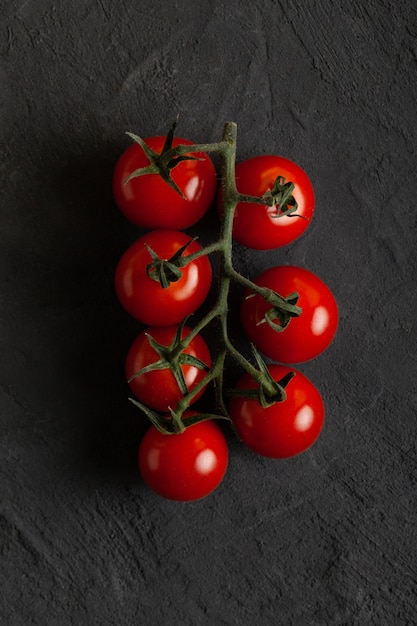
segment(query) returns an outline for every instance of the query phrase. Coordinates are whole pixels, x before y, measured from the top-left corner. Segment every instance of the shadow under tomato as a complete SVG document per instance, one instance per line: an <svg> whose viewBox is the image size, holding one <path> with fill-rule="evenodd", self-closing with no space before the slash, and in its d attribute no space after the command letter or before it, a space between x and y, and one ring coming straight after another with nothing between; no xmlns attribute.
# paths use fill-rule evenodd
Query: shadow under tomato
<svg viewBox="0 0 417 626"><path fill-rule="evenodd" d="M136 479L136 452L138 443L148 424L128 400L129 392L124 376L124 360L131 341L141 328L121 308L115 297L113 285L114 269L122 253L140 233L120 215L114 203L111 190L111 177L117 155L114 150L105 147L99 152L87 146L82 155L62 155L52 163L45 159L40 170L34 197L39 210L36 220L37 237L31 236L33 262L27 277L33 291L32 318L37 329L37 340L33 339L32 351L44 350L46 356L40 366L39 381L48 378L49 405L65 434L64 455L70 459L75 470L105 476L111 481L130 476Z"/></svg>

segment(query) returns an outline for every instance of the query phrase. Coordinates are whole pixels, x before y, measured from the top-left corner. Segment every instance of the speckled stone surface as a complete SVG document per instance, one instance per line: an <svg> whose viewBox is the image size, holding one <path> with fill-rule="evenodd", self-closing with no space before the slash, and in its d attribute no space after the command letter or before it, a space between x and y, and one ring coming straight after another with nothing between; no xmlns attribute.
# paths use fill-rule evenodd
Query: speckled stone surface
<svg viewBox="0 0 417 626"><path fill-rule="evenodd" d="M417 12L413 0L251 2L215 0L204 2L42 0L4 1L0 17L0 347L0 622L5 626L155 626L247 626L412 625L417 623L416 322L416 244ZM235 267L252 278L268 266L293 263L315 271L332 288L340 307L340 329L331 349L300 368L321 390L327 408L325 429L313 449L289 461L272 461L248 452L225 426L231 459L225 480L215 493L198 503L180 504L158 498L143 485L136 467L136 449L147 425L129 401L123 370L125 354L139 327L118 305L113 290L113 275L119 256L139 234L118 212L111 195L111 174L117 157L128 144L126 129L145 136L164 133L179 112L181 134L195 141L217 141L226 119L238 122L238 159L265 153L283 154L299 163L312 179L317 199L314 221L302 238L284 250L256 253L236 246ZM192 230L205 243L217 235L216 211ZM237 342L244 342L236 322L232 329Z"/></svg>

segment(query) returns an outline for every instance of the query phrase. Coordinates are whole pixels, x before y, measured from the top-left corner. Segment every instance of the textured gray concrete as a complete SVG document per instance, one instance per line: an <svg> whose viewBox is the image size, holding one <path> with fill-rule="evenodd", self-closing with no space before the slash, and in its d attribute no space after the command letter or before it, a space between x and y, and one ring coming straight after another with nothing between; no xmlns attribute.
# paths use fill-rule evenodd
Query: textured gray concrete
<svg viewBox="0 0 417 626"><path fill-rule="evenodd" d="M215 0L207 2L41 0L37 2L5 0L0 15L0 285L0 522L0 621L3 626L236 625L324 626L347 625L405 626L417 624L416 483L416 213L417 12L413 0L251 2ZM340 330L331 349L301 368L323 392L328 417L322 436L311 450L291 461L269 461L248 452L225 427L231 462L224 482L214 494L198 503L180 504L158 498L142 484L136 468L136 449L146 425L129 401L123 374L124 356L139 327L120 309L113 292L113 273L119 257L138 233L116 210L111 193L111 173L117 157L128 144L126 129L144 136L163 133L179 112L181 134L196 141L217 141L227 119L239 123L238 159L274 152L296 160L312 177L317 199L315 220L302 238L285 250L255 253L236 247L235 267L252 278L271 264L294 263L316 272L333 289L340 307ZM216 234L216 212L192 230L208 243ZM236 322L233 335L244 344Z"/></svg>

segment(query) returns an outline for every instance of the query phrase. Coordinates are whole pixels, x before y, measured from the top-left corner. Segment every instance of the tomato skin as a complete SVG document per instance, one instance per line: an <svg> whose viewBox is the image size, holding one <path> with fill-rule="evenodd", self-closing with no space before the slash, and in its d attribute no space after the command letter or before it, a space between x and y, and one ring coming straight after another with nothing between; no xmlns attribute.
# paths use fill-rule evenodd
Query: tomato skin
<svg viewBox="0 0 417 626"><path fill-rule="evenodd" d="M182 397L181 391L171 370L167 368L162 370L154 370L133 378L129 383L130 390L140 402L159 412L167 412L170 408L174 409L178 402ZM158 361L160 357L148 341L147 334L151 335L159 344L166 346L171 345L177 330L176 326L168 327L149 327L140 333L133 342L127 354L125 368L127 381L137 372L151 363ZM197 334L183 352L198 358L210 368L212 362L209 350L203 338ZM204 377L207 372L192 365L185 364L181 366L185 382L189 391L193 389ZM191 328L184 326L181 338L185 338L191 332ZM205 390L204 388L192 399L193 403L201 397Z"/></svg>
<svg viewBox="0 0 417 626"><path fill-rule="evenodd" d="M302 314L297 318L292 318L288 326L281 332L277 332L266 323L260 323L267 311L271 309L271 305L259 295L249 298L250 291L246 291L241 306L241 320L244 331L252 343L265 355L277 361L285 363L301 363L312 359L319 355L330 345L336 333L338 324L338 310L336 301L330 289L318 276L306 269L294 266L279 266L267 270L257 277L255 284L270 288L285 297L294 292L300 293L297 305L302 308Z"/></svg>
<svg viewBox="0 0 417 626"><path fill-rule="evenodd" d="M228 463L228 447L224 436L219 426L212 420L207 420L188 427L183 433L170 435L162 434L152 425L145 434L139 446L138 455L138 464L140 472L144 481L154 492L168 499L179 501L194 501L205 497L215 490L221 482L226 472ZM193 414L186 412L185 416Z"/></svg>
<svg viewBox="0 0 417 626"><path fill-rule="evenodd" d="M191 240L190 236L180 231L164 230L157 230L145 234L130 246L122 256L117 266L115 274L115 290L120 303L131 316L146 325L153 326L168 326L177 324L199 308L209 293L212 274L210 262L206 255L199 257L181 269L182 277L165 289L156 281L149 277L147 273L147 267L152 258L145 244L149 246L162 259L169 259L179 249ZM183 257L200 250L201 246L194 240L184 252Z"/></svg>
<svg viewBox="0 0 417 626"><path fill-rule="evenodd" d="M254 452L263 456L276 459L289 458L301 453L308 449L318 438L323 427L325 410L322 398L318 390L309 379L300 372L283 365L273 364L267 367L274 381L279 381L284 375L291 371L295 371L295 375L286 386L287 399L282 402L278 402L267 408L263 408L256 399L232 397L230 404L230 415L234 426L243 443ZM235 388L240 389L256 389L257 384L250 375L246 374L240 379Z"/></svg>
<svg viewBox="0 0 417 626"><path fill-rule="evenodd" d="M276 217L277 208L251 203L238 203L235 210L233 225L233 238L241 244L249 248L263 250L272 249L290 244L304 233L313 218L315 199L314 192L311 182L304 170L295 163L281 156L269 155L260 155L241 162L236 165L236 182L238 191L243 194L259 197L272 188L275 180L279 176L285 177L285 183L290 181L294 183L293 195L298 204L295 215ZM222 202L220 193L218 202Z"/></svg>
<svg viewBox="0 0 417 626"><path fill-rule="evenodd" d="M212 204L216 191L216 172L212 161L206 153L194 153L199 160L183 161L171 170L171 176L186 198L184 198L172 188L157 174L149 174L135 177L125 184L125 180L135 170L149 165L149 161L141 146L135 142L119 157L114 170L112 186L116 204L125 217L138 226L147 229L173 229L182 230L194 224L202 218ZM145 143L157 153L161 153L165 140L164 136L156 136L145 139ZM180 144L193 145L192 141L180 138L174 138L173 147Z"/></svg>

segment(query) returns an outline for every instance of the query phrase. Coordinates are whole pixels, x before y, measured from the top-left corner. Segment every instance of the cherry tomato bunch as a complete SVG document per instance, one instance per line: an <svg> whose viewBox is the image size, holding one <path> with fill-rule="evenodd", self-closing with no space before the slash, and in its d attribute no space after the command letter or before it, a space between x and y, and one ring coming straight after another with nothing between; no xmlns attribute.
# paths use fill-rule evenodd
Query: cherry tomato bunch
<svg viewBox="0 0 417 626"><path fill-rule="evenodd" d="M255 453L275 459L289 458L308 449L317 440L324 423L324 403L316 386L293 365L315 358L331 344L337 330L338 308L330 288L317 276L303 267L283 265L268 269L253 280L239 273L233 266L233 240L251 249L269 250L288 245L303 234L314 216L314 191L307 174L296 164L282 156L260 155L236 164L236 123L226 123L220 143L197 144L175 136L176 122L165 137L142 138L128 132L134 143L118 158L113 177L113 193L118 208L134 224L148 230L123 253L115 272L115 292L123 308L142 325L126 356L125 371L133 402L152 422L138 448L138 465L144 482L160 496L179 501L197 500L210 494L222 482L228 466L228 445L218 420L227 420L241 441ZM232 280L245 287L241 307L241 325L254 350L251 361L232 344L228 331L229 291ZM216 203L221 223L219 239L204 248L184 230L198 222ZM210 294L212 279L210 254L220 254L220 273L217 301L192 327L189 321ZM244 371L232 389L223 390L223 371L228 358ZM214 411L195 410L194 406L212 382L215 390ZM203 336L206 327L216 324L218 350L212 355ZM218 152L221 160L221 185L218 190L216 170L209 153Z"/></svg>

